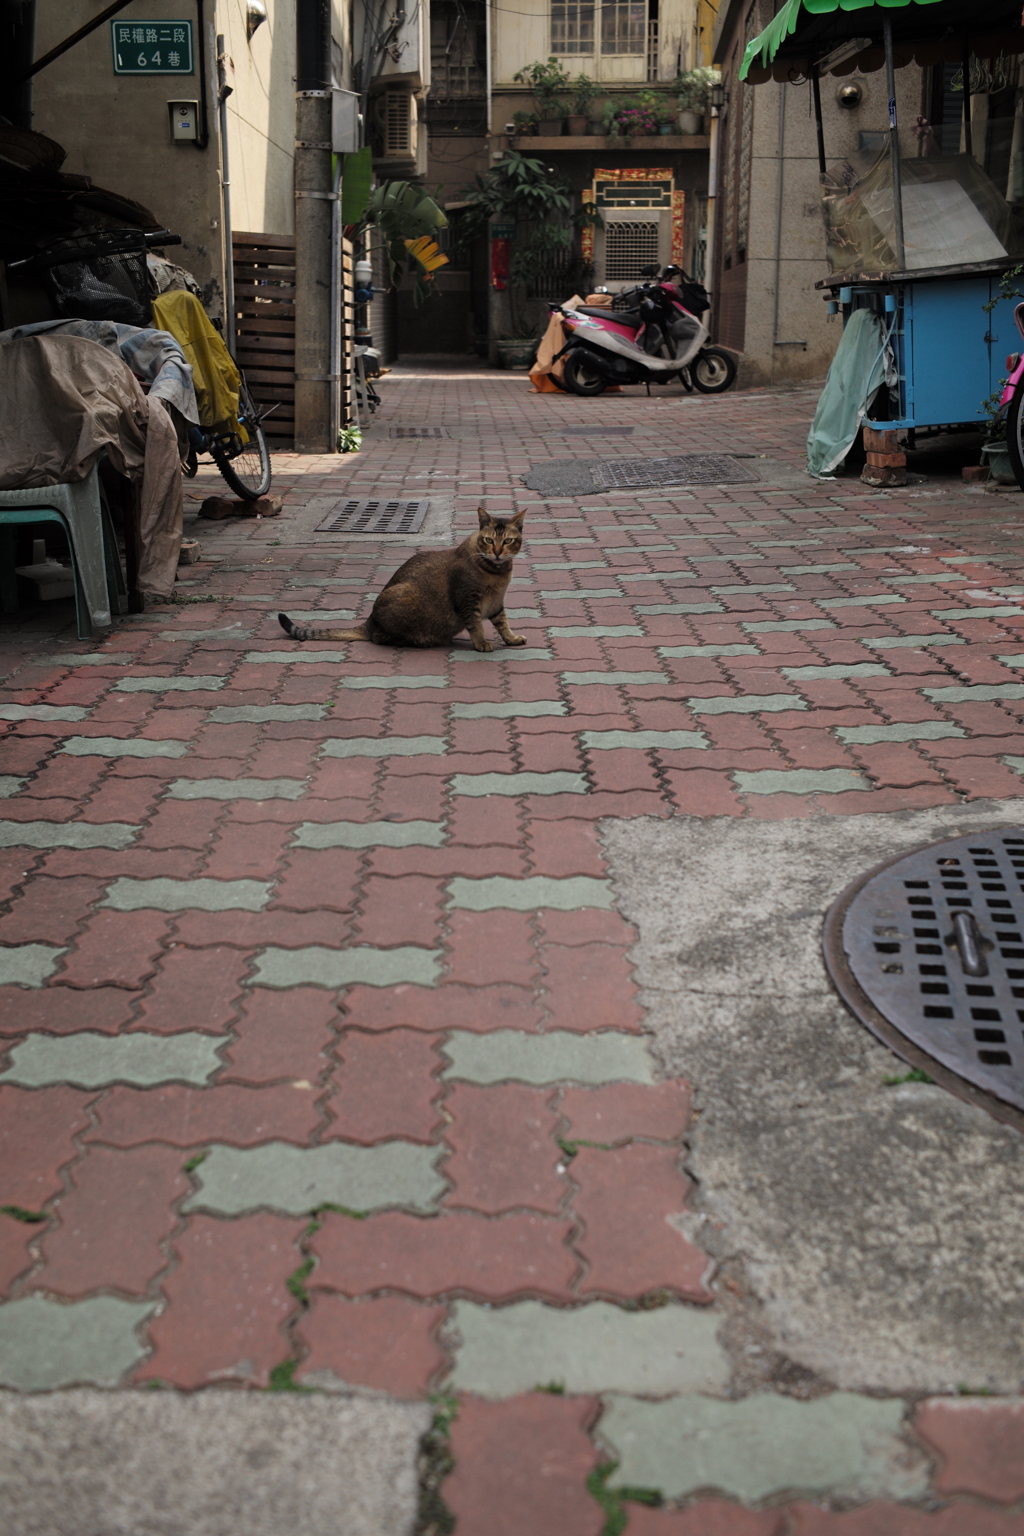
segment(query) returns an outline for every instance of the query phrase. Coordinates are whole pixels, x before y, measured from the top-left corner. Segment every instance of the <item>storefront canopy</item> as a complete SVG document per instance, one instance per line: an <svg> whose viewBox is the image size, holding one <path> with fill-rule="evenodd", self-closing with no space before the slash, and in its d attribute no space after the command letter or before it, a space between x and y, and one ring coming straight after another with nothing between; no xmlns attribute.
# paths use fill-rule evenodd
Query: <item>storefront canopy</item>
<svg viewBox="0 0 1024 1536"><path fill-rule="evenodd" d="M1021 0L934 0L787 0L771 23L746 47L739 77L757 85L770 79L789 81L805 77L816 64L822 74L870 73L884 66L883 27L886 18L892 22L895 67L962 61L966 43L971 53L980 58L1024 53Z"/></svg>

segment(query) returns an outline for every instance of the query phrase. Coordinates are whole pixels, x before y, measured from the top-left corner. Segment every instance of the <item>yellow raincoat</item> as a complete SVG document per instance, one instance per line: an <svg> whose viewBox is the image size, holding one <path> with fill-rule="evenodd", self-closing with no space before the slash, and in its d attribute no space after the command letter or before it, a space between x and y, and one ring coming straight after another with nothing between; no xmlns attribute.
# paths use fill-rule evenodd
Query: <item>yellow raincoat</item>
<svg viewBox="0 0 1024 1536"><path fill-rule="evenodd" d="M199 300L190 292L169 290L152 299L153 323L155 327L168 332L179 342L193 371L193 380L201 426L208 429L237 430L240 375L219 333L211 323Z"/></svg>

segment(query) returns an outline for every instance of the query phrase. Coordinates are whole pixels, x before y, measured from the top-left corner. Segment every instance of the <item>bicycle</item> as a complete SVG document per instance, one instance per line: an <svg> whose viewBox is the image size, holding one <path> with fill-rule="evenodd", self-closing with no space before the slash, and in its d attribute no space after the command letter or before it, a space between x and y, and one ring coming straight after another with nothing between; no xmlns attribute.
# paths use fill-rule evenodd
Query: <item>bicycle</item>
<svg viewBox="0 0 1024 1536"><path fill-rule="evenodd" d="M151 247L181 244L181 237L164 229L148 233L127 229L70 236L54 241L30 257L8 264L7 271L35 266L59 316L65 319L108 320L141 328L153 328L145 250ZM197 474L199 453L210 453L228 487L244 500L258 500L270 489L272 470L262 422L277 406L258 410L244 378L240 376L237 430L217 431L190 425L183 473L190 478Z"/></svg>

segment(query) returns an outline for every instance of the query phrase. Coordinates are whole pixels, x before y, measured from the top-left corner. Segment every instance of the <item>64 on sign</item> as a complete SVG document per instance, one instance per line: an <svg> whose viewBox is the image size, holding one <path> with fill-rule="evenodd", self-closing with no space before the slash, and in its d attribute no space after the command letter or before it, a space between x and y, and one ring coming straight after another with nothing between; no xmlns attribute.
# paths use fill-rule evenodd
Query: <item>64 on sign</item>
<svg viewBox="0 0 1024 1536"><path fill-rule="evenodd" d="M115 74L157 74L190 75L194 72L192 22L184 20L137 22L111 22L113 66Z"/></svg>

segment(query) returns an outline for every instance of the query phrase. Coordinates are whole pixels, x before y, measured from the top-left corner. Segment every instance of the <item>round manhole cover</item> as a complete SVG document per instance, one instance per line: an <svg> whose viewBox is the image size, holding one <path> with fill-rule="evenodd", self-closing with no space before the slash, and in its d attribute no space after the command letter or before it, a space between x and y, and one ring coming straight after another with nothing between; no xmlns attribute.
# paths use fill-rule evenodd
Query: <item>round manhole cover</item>
<svg viewBox="0 0 1024 1536"><path fill-rule="evenodd" d="M848 887L830 908L824 924L825 963L844 1002L885 1044L947 1088L1024 1129L1024 1075L1024 828L1001 829L929 845L875 867Z"/></svg>

